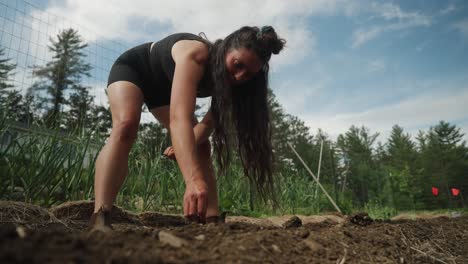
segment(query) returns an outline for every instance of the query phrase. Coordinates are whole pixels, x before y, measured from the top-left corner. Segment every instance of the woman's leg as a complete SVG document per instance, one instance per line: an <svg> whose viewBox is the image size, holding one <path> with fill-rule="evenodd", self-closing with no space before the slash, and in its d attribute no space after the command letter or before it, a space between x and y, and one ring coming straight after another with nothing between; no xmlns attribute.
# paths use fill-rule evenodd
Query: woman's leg
<svg viewBox="0 0 468 264"><path fill-rule="evenodd" d="M101 207L105 210L110 210L114 202L118 192L128 172L128 156L131 148L136 138L141 114L141 109L143 102L143 95L141 89L132 83L125 81L117 81L108 86L108 94L111 112L112 112L112 129L111 134L107 142L99 154L96 161L95 182L95 205L94 212L97 212Z"/></svg>
<svg viewBox="0 0 468 264"><path fill-rule="evenodd" d="M201 158L201 164L204 174L205 179L208 186L208 194L207 217L219 215L219 210L217 190L217 185L211 158L211 146L209 141L207 141L197 147L197 150ZM150 110L157 120L169 131L169 106L161 106ZM193 120L193 126L195 126L198 122L194 115Z"/></svg>

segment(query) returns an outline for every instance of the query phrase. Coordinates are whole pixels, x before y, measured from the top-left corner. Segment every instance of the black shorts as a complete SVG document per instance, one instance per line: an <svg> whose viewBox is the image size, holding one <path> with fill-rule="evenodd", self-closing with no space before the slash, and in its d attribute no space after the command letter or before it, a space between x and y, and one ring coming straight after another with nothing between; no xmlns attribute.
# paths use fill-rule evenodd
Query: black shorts
<svg viewBox="0 0 468 264"><path fill-rule="evenodd" d="M151 69L150 56L151 43L145 43L127 51L117 58L110 71L107 86L118 81L127 81L133 83L143 91L145 105L150 109L170 104L171 86L171 82L161 69Z"/></svg>

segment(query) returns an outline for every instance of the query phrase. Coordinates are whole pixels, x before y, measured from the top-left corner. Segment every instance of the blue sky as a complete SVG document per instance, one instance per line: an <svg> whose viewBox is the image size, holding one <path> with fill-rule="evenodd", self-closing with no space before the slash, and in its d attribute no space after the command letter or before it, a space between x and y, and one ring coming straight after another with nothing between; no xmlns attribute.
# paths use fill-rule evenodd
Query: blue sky
<svg viewBox="0 0 468 264"><path fill-rule="evenodd" d="M461 127L464 134L468 132L468 2L427 0L398 1L292 0L288 1L272 0L221 1L217 0L196 1L104 0L30 1L32 5L40 6L42 12L56 14L93 33L83 33L88 42L104 46L117 42L123 48L158 39L168 34L181 31L197 33L204 30L209 39L221 38L243 25L271 25L288 41L287 48L271 61L271 86L287 113L295 115L304 120L314 134L320 127L333 138L349 129L350 125L366 126L373 132L381 132L379 140L384 141L393 125L398 124L414 136L419 129L426 130L443 119ZM94 85L99 89L105 84L98 82ZM107 62L101 69L111 66Z"/></svg>
<svg viewBox="0 0 468 264"><path fill-rule="evenodd" d="M391 2L395 9L399 9L402 14L392 17L370 11L355 16L342 14L314 16L307 18L308 27L315 37L315 49L313 53L278 73L274 77L279 99L289 111L303 118L312 129L320 127L332 134L341 133L351 124L368 126L375 132L381 132L384 138L393 124L399 124L415 136L418 129L425 129L443 119L458 125L466 134L468 125L468 108L466 104L468 89L468 5L461 1L402 1ZM380 32L371 38L357 42L358 33L364 35L368 32Z"/></svg>

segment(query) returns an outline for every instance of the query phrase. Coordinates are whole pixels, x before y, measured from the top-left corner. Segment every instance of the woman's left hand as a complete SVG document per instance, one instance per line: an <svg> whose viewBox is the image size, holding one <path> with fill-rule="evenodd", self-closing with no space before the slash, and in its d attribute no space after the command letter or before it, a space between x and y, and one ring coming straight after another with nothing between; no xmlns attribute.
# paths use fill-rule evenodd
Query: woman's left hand
<svg viewBox="0 0 468 264"><path fill-rule="evenodd" d="M168 158L173 159L171 160L176 160L175 153L173 147L174 146L170 146L163 152L163 156L164 155Z"/></svg>

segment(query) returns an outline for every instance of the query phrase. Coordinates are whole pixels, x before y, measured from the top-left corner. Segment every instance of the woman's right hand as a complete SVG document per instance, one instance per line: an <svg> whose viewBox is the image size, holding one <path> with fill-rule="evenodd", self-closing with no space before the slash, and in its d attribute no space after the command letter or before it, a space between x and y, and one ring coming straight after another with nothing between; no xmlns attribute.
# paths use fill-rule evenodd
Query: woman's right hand
<svg viewBox="0 0 468 264"><path fill-rule="evenodd" d="M170 146L166 148L166 149L163 153L163 155L170 159L175 160L176 160L175 153L173 146Z"/></svg>
<svg viewBox="0 0 468 264"><path fill-rule="evenodd" d="M207 206L207 197L208 187L205 180L201 177L195 177L187 181L186 182L186 187L183 204L185 218L193 222L205 223Z"/></svg>

